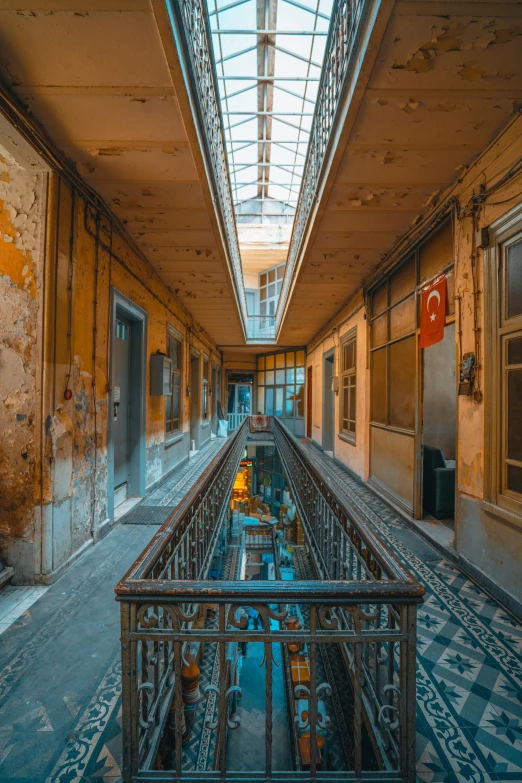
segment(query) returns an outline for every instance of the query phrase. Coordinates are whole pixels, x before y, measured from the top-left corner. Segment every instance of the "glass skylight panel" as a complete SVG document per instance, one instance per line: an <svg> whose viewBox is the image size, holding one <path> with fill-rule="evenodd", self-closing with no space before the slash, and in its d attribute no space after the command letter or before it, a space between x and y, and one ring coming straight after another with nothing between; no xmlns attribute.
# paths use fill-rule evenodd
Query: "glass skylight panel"
<svg viewBox="0 0 522 783"><path fill-rule="evenodd" d="M332 4L332 0L268 0L263 15L259 13L257 0L208 0L209 11L231 181L236 210L241 211L241 203L254 199L259 201L261 213L263 202L272 201L271 211L293 214L301 183L307 146L313 115ZM276 28L271 36L263 31L272 28L268 20L276 18ZM265 22L259 21L264 14Z"/></svg>

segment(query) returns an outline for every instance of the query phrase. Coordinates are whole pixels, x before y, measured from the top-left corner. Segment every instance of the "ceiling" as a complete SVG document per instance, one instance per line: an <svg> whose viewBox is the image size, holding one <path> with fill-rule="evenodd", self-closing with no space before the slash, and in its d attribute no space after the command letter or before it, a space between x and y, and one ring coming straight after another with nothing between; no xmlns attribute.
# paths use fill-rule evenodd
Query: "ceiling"
<svg viewBox="0 0 522 783"><path fill-rule="evenodd" d="M164 4L138 0L3 0L0 10L0 64L2 81L17 95L43 127L57 148L66 154L86 182L103 197L159 275L216 342L235 343L244 341L231 278L189 109Z"/></svg>
<svg viewBox="0 0 522 783"><path fill-rule="evenodd" d="M367 71L367 84L355 93L336 154L287 309L279 339L281 345L307 344L358 288L419 215L427 212L439 193L453 183L518 110L522 99L522 15L520 2L443 2L420 0L382 4L393 11L367 50L359 84Z"/></svg>

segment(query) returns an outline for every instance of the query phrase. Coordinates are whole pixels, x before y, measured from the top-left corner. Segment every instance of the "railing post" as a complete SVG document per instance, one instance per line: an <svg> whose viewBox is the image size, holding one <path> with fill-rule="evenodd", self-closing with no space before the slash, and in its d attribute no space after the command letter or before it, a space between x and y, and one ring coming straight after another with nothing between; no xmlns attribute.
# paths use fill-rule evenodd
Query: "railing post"
<svg viewBox="0 0 522 783"><path fill-rule="evenodd" d="M408 604L407 609L407 631L408 635L406 661L406 710L407 714L405 743L406 747L405 758L406 765L405 774L408 783L415 783L416 779L416 651L417 604Z"/></svg>
<svg viewBox="0 0 522 783"><path fill-rule="evenodd" d="M131 627L131 613L135 613L135 604L124 600L120 604L121 628L121 654L122 676L122 728L123 750L123 762L122 773L123 783L131 783L133 776L137 774L138 768L138 720L136 694L137 683L136 660L136 642L131 642L129 638Z"/></svg>

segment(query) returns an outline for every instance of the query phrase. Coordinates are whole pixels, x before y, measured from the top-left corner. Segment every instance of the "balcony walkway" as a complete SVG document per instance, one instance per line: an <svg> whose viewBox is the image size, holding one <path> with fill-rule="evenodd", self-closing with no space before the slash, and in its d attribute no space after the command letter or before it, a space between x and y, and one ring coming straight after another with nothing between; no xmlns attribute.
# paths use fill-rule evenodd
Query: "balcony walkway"
<svg viewBox="0 0 522 783"><path fill-rule="evenodd" d="M520 783L522 779L522 625L407 525L405 521L366 486L308 442L302 441L310 458L335 489L356 505L375 530L426 589L425 600L418 613L417 696L417 772L419 780L431 783L488 783L492 781Z"/></svg>
<svg viewBox="0 0 522 783"><path fill-rule="evenodd" d="M55 584L0 636L0 780L4 783L31 783L83 781L117 783L121 756L119 613L114 597L114 586L155 532L155 526L120 525ZM309 456L345 496L358 506L386 541L424 585L428 593L418 616L418 735L417 744L419 780L434 783L482 783L522 780L522 626L422 539L366 487L311 446ZM172 491L179 479L178 473L168 481ZM168 495L166 484L158 492Z"/></svg>

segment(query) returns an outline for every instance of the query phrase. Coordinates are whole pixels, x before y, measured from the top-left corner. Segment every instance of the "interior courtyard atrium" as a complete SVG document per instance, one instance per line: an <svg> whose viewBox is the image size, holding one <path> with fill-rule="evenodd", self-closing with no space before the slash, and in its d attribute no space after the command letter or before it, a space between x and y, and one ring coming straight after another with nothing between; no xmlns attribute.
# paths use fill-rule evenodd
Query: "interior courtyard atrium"
<svg viewBox="0 0 522 783"><path fill-rule="evenodd" d="M522 783L522 2L512 0L0 0L0 783Z"/></svg>

